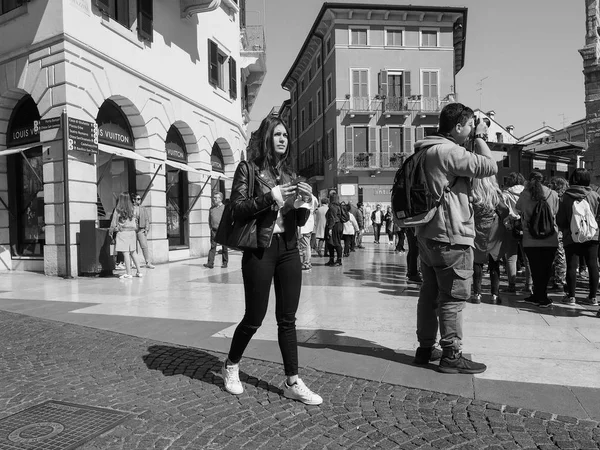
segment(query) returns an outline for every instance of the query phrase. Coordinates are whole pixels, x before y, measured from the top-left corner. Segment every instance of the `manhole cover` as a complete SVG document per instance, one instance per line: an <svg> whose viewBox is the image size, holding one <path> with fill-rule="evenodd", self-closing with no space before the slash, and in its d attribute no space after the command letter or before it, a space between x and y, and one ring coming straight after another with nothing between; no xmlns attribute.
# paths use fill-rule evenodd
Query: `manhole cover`
<svg viewBox="0 0 600 450"><path fill-rule="evenodd" d="M0 420L0 450L48 450L68 450L77 448L86 442L118 425L129 417L129 413L57 401L48 401Z"/></svg>

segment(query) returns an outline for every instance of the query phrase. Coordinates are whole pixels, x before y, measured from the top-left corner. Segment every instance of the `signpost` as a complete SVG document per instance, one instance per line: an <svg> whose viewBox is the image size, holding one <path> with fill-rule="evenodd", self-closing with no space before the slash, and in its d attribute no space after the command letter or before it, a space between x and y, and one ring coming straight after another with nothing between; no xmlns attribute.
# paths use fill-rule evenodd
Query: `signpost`
<svg viewBox="0 0 600 450"><path fill-rule="evenodd" d="M61 123L61 116L46 119L42 119L38 121L34 121L34 128L38 132L44 131L60 127Z"/></svg>
<svg viewBox="0 0 600 450"><path fill-rule="evenodd" d="M67 149L70 151L79 151L89 153L98 153L98 139L99 133L97 124L69 117L67 121L68 125L68 142Z"/></svg>

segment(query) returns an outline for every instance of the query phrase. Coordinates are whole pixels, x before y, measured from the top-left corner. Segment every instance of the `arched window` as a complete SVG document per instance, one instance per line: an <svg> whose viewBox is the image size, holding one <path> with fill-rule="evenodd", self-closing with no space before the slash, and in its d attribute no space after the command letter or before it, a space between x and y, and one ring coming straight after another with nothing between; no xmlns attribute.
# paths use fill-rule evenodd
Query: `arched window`
<svg viewBox="0 0 600 450"><path fill-rule="evenodd" d="M7 172L9 188L10 232L11 254L17 256L42 257L45 241L45 225L44 212L42 147L35 144L40 142L39 134L33 122L41 119L37 106L30 96L26 96L16 106L11 116L8 129L7 144L9 148L22 147L29 149L8 156L7 162L8 168Z"/></svg>
<svg viewBox="0 0 600 450"><path fill-rule="evenodd" d="M211 165L214 172L224 173L224 167L225 167L221 149L217 142L215 142L212 148L211 157ZM223 198L225 198L226 191L225 190L225 182L221 179L211 179L211 198L215 193L219 192L223 194Z"/></svg>
<svg viewBox="0 0 600 450"><path fill-rule="evenodd" d="M189 245L186 216L185 216L189 202L187 173L175 167L171 167L167 163L166 168L166 194L167 216L167 235L170 249L175 249L185 247ZM187 153L185 144L181 135L175 126L171 126L167 134L165 143L167 156L167 159L176 162L187 164Z"/></svg>
<svg viewBox="0 0 600 450"><path fill-rule="evenodd" d="M106 151L99 151L97 157L97 174L98 196L97 202L98 210L98 218L102 221L101 226L107 226L106 221L110 220L113 211L115 207L118 196L121 192L136 192L136 176L135 163L133 159L121 157ZM117 104L110 100L106 100L102 105L98 113L96 120L99 130L99 149L114 147L134 151L134 139L128 119Z"/></svg>

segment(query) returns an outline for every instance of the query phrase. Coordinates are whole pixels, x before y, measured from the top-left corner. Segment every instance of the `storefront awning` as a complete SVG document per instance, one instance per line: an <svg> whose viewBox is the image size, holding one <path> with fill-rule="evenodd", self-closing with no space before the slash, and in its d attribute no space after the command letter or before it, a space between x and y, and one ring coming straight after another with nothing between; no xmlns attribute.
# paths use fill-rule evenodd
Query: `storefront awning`
<svg viewBox="0 0 600 450"><path fill-rule="evenodd" d="M38 147L42 145L43 144L38 143L34 145L30 145L22 147L5 149L0 151L0 156L6 156L26 151L30 149ZM46 146L43 151L45 151L50 146Z"/></svg>
<svg viewBox="0 0 600 450"><path fill-rule="evenodd" d="M184 163L171 160L160 160L152 158L151 160L156 163L165 164L171 167L188 172L209 176L214 179L230 179L226 175L219 172L213 171L208 172L197 169L189 165Z"/></svg>
<svg viewBox="0 0 600 450"><path fill-rule="evenodd" d="M99 143L98 145L98 149L103 152L113 155L125 158L134 160L143 161L154 164L158 162L154 160L147 158L139 154L134 151L130 150Z"/></svg>

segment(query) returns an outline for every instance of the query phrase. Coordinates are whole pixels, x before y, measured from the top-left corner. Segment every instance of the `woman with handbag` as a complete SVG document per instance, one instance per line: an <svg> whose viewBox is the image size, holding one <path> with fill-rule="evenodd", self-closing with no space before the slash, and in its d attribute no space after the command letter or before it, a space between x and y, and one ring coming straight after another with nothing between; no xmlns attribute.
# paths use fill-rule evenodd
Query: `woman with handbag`
<svg viewBox="0 0 600 450"><path fill-rule="evenodd" d="M279 347L282 354L286 379L282 386L284 396L311 405L322 404L322 398L308 389L298 376L298 353L295 321L301 292L302 272L297 240L297 227L304 225L309 217L310 204L303 203L302 196L312 197L312 186L303 182L292 182L293 177L287 127L277 116L266 116L248 147L248 163L239 163L234 176L230 200L233 216L236 221L255 221L255 227L244 227L247 232L254 230L256 236L246 236L243 242L250 242L255 238L256 248L246 245L242 259L242 269L245 297L245 314L234 333L228 357L222 367L225 390L238 396L244 390L239 378L239 363L250 340L261 325L267 310L271 286L274 282ZM249 180L253 180L253 187L249 186Z"/></svg>
<svg viewBox="0 0 600 450"><path fill-rule="evenodd" d="M116 208L114 212L109 231L110 235L116 230L116 238L115 251L123 253L126 273L120 276L121 279L133 277L131 273L131 260L132 258L136 268L136 277L142 277L143 275L140 271L140 265L136 249L137 243L137 239L136 235L137 227L133 204L131 201L130 196L127 192L123 192L119 196Z"/></svg>

